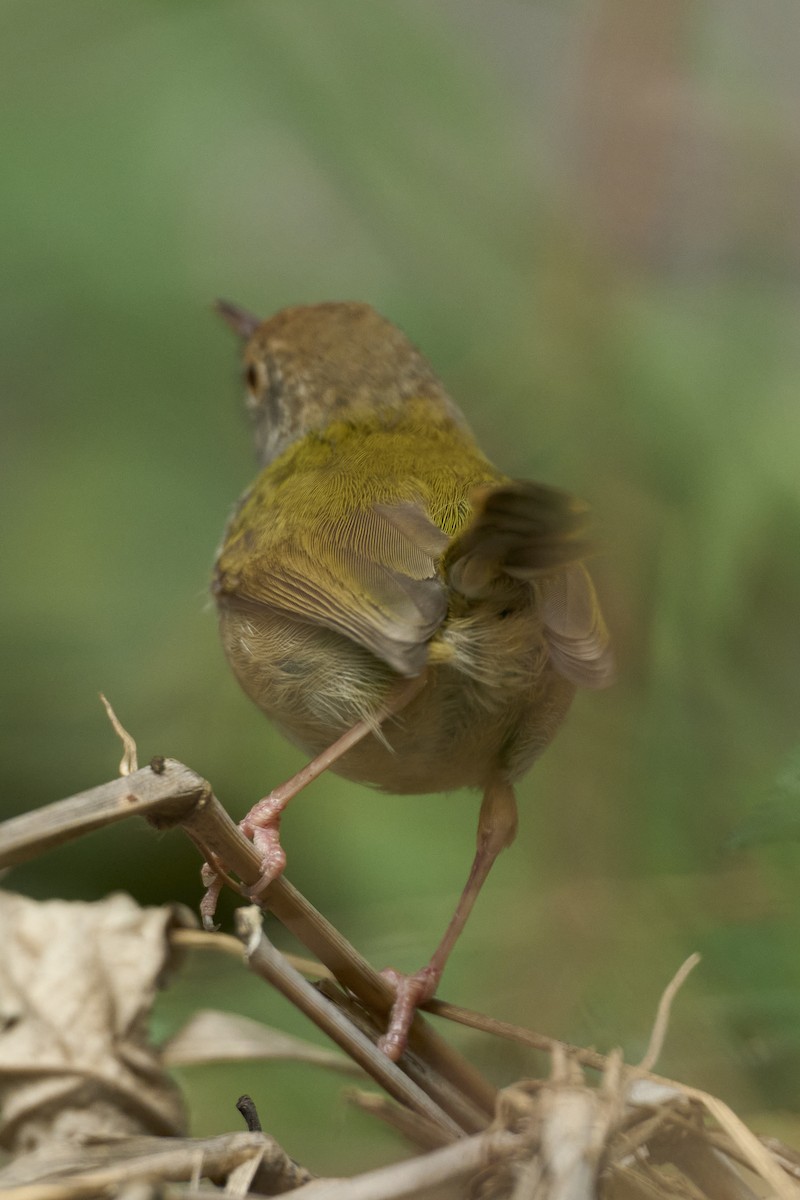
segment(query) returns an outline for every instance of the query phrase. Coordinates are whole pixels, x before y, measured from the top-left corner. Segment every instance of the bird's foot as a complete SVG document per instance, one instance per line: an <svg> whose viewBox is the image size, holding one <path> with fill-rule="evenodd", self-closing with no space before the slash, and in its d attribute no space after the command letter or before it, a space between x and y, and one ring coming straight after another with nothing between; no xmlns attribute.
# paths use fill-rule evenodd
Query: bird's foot
<svg viewBox="0 0 800 1200"><path fill-rule="evenodd" d="M205 862L201 869L201 880L206 889L205 893L200 903L199 908L203 928L209 932L214 932L219 927L213 922L220 893L225 882L224 866L215 855L211 855L209 861Z"/></svg>
<svg viewBox="0 0 800 1200"><path fill-rule="evenodd" d="M378 1047L393 1061L397 1061L405 1050L410 1027L418 1006L433 997L438 986L441 976L441 970L430 964L413 974L403 974L392 968L385 969L380 974L394 987L395 997L390 1013L387 1030L378 1043Z"/></svg>
<svg viewBox="0 0 800 1200"><path fill-rule="evenodd" d="M261 857L261 874L254 884L239 888L242 894L251 899L256 899L267 886L282 874L286 864L286 856L281 845L279 829L281 815L286 802L282 796L274 792L256 804L239 824L239 828L253 843L254 847ZM201 869L201 878L206 890L200 904L200 911L203 927L209 931L215 931L214 917L219 896L226 879L225 865L216 855L212 855ZM230 886L237 886L229 879Z"/></svg>
<svg viewBox="0 0 800 1200"><path fill-rule="evenodd" d="M261 874L255 884L249 886L244 890L247 896L254 899L271 883L283 873L286 865L286 856L280 842L280 820L287 801L279 791L275 791L255 804L239 825L240 829L253 843L254 847L261 857Z"/></svg>

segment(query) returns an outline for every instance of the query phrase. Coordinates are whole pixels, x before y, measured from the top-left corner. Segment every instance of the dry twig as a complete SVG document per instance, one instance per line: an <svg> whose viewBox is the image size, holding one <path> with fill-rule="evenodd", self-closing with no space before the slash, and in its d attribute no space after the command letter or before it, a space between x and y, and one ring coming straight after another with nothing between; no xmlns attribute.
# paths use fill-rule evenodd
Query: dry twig
<svg viewBox="0 0 800 1200"><path fill-rule="evenodd" d="M299 1006L399 1102L399 1110L380 1101L381 1115L420 1143L439 1147L415 1159L350 1179L306 1182L295 1172L291 1186L299 1200L390 1200L421 1195L442 1183L459 1184L493 1163L485 1180L493 1195L522 1200L583 1200L595 1195L600 1172L605 1200L664 1200L677 1194L713 1200L751 1200L755 1194L736 1164L741 1164L778 1200L798 1200L800 1190L790 1177L799 1170L793 1152L766 1147L722 1102L701 1091L651 1073L666 1034L672 1000L696 959L686 962L663 993L642 1064L624 1069L618 1052L607 1057L434 999L425 1007L431 1012L550 1053L554 1062L551 1079L505 1090L495 1125L484 1129L495 1102L494 1088L417 1017L408 1054L395 1066L372 1043L392 999L390 987L284 878L266 889L262 900L325 966L302 959L294 965L267 941L252 910L239 911L240 935L247 943L250 965ZM144 769L0 826L0 867L23 861L51 846L130 815L144 815L157 827L181 826L206 858L217 855L248 885L259 877L259 857L216 800L208 783L178 762L158 758ZM3 1195L11 1200L73 1200L107 1191L130 1200L144 1191L142 1163L108 1162L108 1149L91 1169L35 1183L19 1179ZM199 1176L213 1177L214 1157L204 1142L201 1161L196 1144L169 1144L181 1163L156 1149L147 1178L191 1180L186 1197L210 1197ZM240 943L224 935L180 930L173 939L242 955ZM236 1164L225 1158L223 1175L241 1196L255 1178L252 1152ZM604 1072L599 1088L588 1089L577 1067L578 1063ZM270 1139L265 1140L278 1168L300 1171ZM294 966L323 979L319 989L308 984ZM128 767L136 747L126 746ZM178 1194L167 1183L163 1195ZM110 713L121 737L127 736ZM498 1192L503 1176L509 1185Z"/></svg>
<svg viewBox="0 0 800 1200"><path fill-rule="evenodd" d="M173 759L154 758L147 768L9 821L0 827L0 867L15 864L39 855L43 850L132 815L143 815L157 828L180 826L197 845L205 860L215 856L225 861L246 884L255 883L260 875L259 856L219 803L206 780ZM283 876L271 884L259 899L332 973L343 986L380 1017L387 1015L394 995L388 983ZM409 1052L424 1060L432 1083L439 1074L465 1099L476 1116L465 1132L474 1132L489 1120L494 1107L495 1089L478 1071L431 1029L418 1013L410 1031ZM458 1122L463 1113L447 1113Z"/></svg>
<svg viewBox="0 0 800 1200"><path fill-rule="evenodd" d="M639 1065L641 1071L650 1072L660 1056L668 1026L672 1002L690 973L700 961L700 954L694 953L685 960L663 992L658 1007L647 1050Z"/></svg>
<svg viewBox="0 0 800 1200"><path fill-rule="evenodd" d="M109 701L104 694L100 693L100 698L113 729L119 737L123 745L123 755L119 767L120 776L126 777L138 769L138 756L136 742L122 725Z"/></svg>
<svg viewBox="0 0 800 1200"><path fill-rule="evenodd" d="M95 1200L102 1195L111 1195L124 1184L144 1180L188 1182L201 1176L222 1182L238 1169L245 1166L260 1189L260 1195L275 1195L294 1190L310 1181L314 1176L295 1163L273 1139L263 1134L239 1132L206 1139L131 1138L102 1144L76 1147L68 1162L66 1153L53 1161L53 1170L46 1174L36 1169L42 1166L33 1158L15 1163L16 1177L4 1171L2 1200Z"/></svg>
<svg viewBox="0 0 800 1200"><path fill-rule="evenodd" d="M462 1137L462 1129L443 1111L367 1038L295 970L266 937L262 927L262 915L257 905L237 910L236 917L237 931L245 946L250 967L269 982L320 1028L394 1098L428 1120L453 1141Z"/></svg>

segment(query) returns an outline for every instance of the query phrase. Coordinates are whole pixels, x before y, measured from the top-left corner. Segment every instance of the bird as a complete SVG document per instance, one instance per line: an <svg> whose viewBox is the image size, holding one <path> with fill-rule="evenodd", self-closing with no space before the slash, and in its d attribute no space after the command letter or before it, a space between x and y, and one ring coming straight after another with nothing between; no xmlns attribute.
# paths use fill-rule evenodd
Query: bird
<svg viewBox="0 0 800 1200"><path fill-rule="evenodd" d="M212 585L224 653L243 691L281 732L311 758L308 766L255 804L240 825L261 856L261 877L249 893L255 896L285 869L279 822L287 805L308 782L327 770L397 795L476 789L482 794L474 860L454 915L427 965L411 975L386 968L395 998L380 1045L392 1060L401 1057L416 1007L434 995L451 952L498 853L513 841L517 826L515 785L549 744L564 719L578 687L599 689L613 682L614 664L609 635L585 561L591 552L587 505L559 487L508 478L482 452L461 411L426 358L399 328L364 302L329 302L288 307L265 320L225 300L215 309L240 340L246 403L261 471L234 509L216 558ZM213 910L220 884L210 867L204 918Z"/></svg>

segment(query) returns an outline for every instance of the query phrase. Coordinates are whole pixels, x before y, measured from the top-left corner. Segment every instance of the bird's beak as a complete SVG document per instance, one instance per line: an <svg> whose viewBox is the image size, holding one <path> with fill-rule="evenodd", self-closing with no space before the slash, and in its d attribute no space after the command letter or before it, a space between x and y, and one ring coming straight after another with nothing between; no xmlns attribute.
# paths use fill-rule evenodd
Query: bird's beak
<svg viewBox="0 0 800 1200"><path fill-rule="evenodd" d="M237 306L227 301L219 299L214 302L214 309L232 330L243 339L248 340L262 323L260 318Z"/></svg>

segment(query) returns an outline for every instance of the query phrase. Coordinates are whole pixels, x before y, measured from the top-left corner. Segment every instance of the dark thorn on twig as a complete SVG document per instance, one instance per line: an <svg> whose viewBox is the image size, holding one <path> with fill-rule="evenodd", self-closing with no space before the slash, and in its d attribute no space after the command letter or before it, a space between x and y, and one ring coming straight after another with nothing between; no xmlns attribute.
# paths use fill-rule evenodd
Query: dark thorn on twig
<svg viewBox="0 0 800 1200"><path fill-rule="evenodd" d="M244 1119L249 1132L262 1132L262 1127L255 1104L251 1097L247 1094L243 1094L236 1102L236 1107Z"/></svg>

